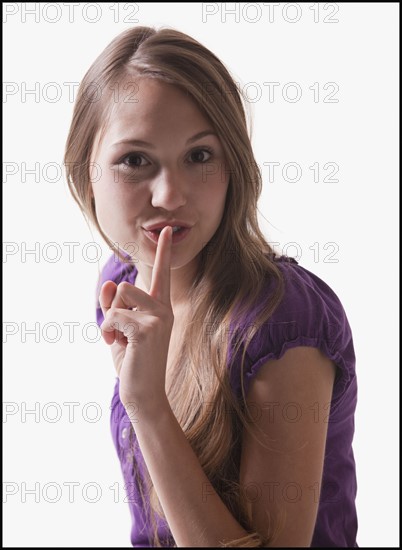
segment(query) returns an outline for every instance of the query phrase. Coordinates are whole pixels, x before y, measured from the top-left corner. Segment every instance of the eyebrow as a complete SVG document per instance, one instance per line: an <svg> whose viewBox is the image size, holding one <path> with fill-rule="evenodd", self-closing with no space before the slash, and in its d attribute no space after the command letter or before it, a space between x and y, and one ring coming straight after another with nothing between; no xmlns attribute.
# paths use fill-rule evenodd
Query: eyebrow
<svg viewBox="0 0 402 550"><path fill-rule="evenodd" d="M148 147L152 149L156 148L150 143L142 140L132 139L124 139L117 142L112 145L113 147L117 147L118 145L125 144ZM187 145L204 137L210 135L217 136L216 132L212 130L205 130L198 133L187 140L186 145Z"/></svg>

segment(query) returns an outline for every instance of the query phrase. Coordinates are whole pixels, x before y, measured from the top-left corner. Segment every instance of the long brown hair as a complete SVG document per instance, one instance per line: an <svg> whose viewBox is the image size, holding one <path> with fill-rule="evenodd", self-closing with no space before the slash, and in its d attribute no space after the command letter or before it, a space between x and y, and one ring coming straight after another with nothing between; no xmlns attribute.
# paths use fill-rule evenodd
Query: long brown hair
<svg viewBox="0 0 402 550"><path fill-rule="evenodd" d="M190 36L170 28L155 29L141 26L128 29L116 37L93 63L80 84L64 158L69 188L85 217L92 222L111 249L116 248L99 226L91 189L90 162L96 136L104 131L112 112L111 106L113 89L128 76L156 78L180 87L198 104L200 110L209 119L221 142L230 174L224 213L218 230L200 253L199 269L191 289L191 316L188 320L180 352L167 388L167 395L173 411L210 482L228 508L249 535L220 546L262 546L271 541L279 525L267 525L267 533L256 533L239 481L241 446L241 427L249 428L251 415L247 407L243 383L245 354L250 341L259 329L271 316L283 297L284 285L282 273L274 261L275 253L266 241L258 225L257 204L262 188L261 173L255 161L248 132L244 97L222 62L209 50ZM161 546L156 527L155 513L165 518L148 472L143 494L145 510L147 492L149 496L151 518L154 529L154 546ZM230 374L241 354L241 397L235 396L230 384ZM275 283L269 302L261 300L261 293L268 281ZM253 312L252 324L245 330L241 321L249 312ZM121 260L127 263L126 257L116 250ZM230 347L233 359L228 360Z"/></svg>

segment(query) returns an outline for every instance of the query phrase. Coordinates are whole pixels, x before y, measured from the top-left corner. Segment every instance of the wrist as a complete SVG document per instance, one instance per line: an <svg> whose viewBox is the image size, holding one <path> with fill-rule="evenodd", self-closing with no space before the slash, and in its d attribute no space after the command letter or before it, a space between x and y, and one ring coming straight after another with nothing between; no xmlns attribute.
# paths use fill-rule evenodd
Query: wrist
<svg viewBox="0 0 402 550"><path fill-rule="evenodd" d="M154 422L167 412L171 412L171 408L165 392L161 394L143 395L140 399L137 397L133 397L121 399L123 405L131 422L136 428L139 422L143 423Z"/></svg>

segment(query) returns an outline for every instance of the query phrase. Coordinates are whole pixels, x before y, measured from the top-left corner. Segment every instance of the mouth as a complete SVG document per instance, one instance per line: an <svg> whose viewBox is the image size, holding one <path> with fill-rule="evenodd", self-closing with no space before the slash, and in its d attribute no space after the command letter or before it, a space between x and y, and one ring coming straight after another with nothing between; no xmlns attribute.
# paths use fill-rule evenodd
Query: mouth
<svg viewBox="0 0 402 550"><path fill-rule="evenodd" d="M173 228L172 239L172 245L173 245L185 239L190 232L192 228L188 227L174 226ZM148 238L150 238L153 242L157 243L161 232L163 228L158 228L160 229L148 230L143 229Z"/></svg>

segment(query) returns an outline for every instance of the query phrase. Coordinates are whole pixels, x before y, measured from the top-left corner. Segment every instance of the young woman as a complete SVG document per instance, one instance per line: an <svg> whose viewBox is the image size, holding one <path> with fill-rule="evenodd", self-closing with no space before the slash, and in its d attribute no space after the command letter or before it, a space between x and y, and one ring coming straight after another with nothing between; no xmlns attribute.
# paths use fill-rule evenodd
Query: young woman
<svg viewBox="0 0 402 550"><path fill-rule="evenodd" d="M326 283L290 258L276 255L266 242L257 222L257 203L261 190L261 177L251 148L241 94L226 68L213 53L187 35L174 30L134 27L120 34L95 61L81 82L65 153L68 182L74 199L115 253L105 265L99 280L97 318L104 340L111 348L117 376L112 404L111 427L124 479L133 521L131 537L132 546L240 546L356 546L356 477L352 446L357 389L352 333L340 300Z"/></svg>

